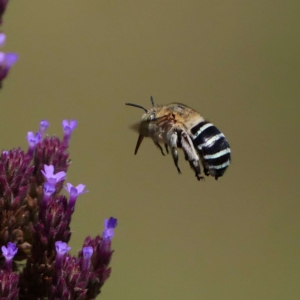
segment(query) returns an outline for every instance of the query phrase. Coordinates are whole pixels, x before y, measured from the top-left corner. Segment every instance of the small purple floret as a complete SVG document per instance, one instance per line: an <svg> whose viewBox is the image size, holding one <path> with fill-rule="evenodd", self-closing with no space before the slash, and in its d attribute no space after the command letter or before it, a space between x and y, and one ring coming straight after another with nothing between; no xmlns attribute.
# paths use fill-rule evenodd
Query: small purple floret
<svg viewBox="0 0 300 300"><path fill-rule="evenodd" d="M7 247L3 246L1 247L3 256L7 259L5 260L7 260L11 261L13 257L14 257L18 250L18 249L15 243L8 242L8 243Z"/></svg>
<svg viewBox="0 0 300 300"><path fill-rule="evenodd" d="M43 120L40 122L40 126L39 131L41 135L42 137L45 131L46 131L49 126L49 122L45 120Z"/></svg>
<svg viewBox="0 0 300 300"><path fill-rule="evenodd" d="M93 253L93 248L90 246L85 246L87 247L83 247L83 255L85 259L90 259Z"/></svg>
<svg viewBox="0 0 300 300"><path fill-rule="evenodd" d="M49 197L54 193L56 189L55 190L55 186L48 182L45 182L44 185L44 193L47 194L48 198Z"/></svg>
<svg viewBox="0 0 300 300"><path fill-rule="evenodd" d="M28 132L27 135L27 141L29 145L30 150L31 149L34 149L36 145L40 142L41 138L40 132L39 134L38 131L35 135L33 132Z"/></svg>
<svg viewBox="0 0 300 300"><path fill-rule="evenodd" d="M114 230L117 225L117 219L112 217L108 218L110 219L105 219L104 223L104 227L103 236L102 234L103 239L110 240L114 237Z"/></svg>
<svg viewBox="0 0 300 300"><path fill-rule="evenodd" d="M77 197L79 195L83 193L85 193L89 191L84 191L85 187L85 185L81 184L77 185L77 187L74 187L71 183L67 183L67 186L63 187L66 189L64 190L67 190L71 197L72 195Z"/></svg>
<svg viewBox="0 0 300 300"><path fill-rule="evenodd" d="M42 173L46 179L50 184L54 185L58 182L64 180L66 176L66 172L62 171L58 172L59 173L54 174L54 166L52 165L44 165L44 170L41 170Z"/></svg>
<svg viewBox="0 0 300 300"><path fill-rule="evenodd" d="M8 243L7 247L3 246L1 247L3 256L5 257L6 261L6 267L10 272L12 269L12 260L16 253L17 253L18 249L15 243L8 242Z"/></svg>
<svg viewBox="0 0 300 300"><path fill-rule="evenodd" d="M15 53L6 53L0 52L0 81L2 81L7 75L10 69L15 63L18 59L18 55Z"/></svg>
<svg viewBox="0 0 300 300"><path fill-rule="evenodd" d="M63 130L66 131L73 131L77 126L77 121L72 119L71 121L70 119L70 123L68 120L63 120L62 122Z"/></svg>
<svg viewBox="0 0 300 300"><path fill-rule="evenodd" d="M81 184L77 185L77 187L74 187L71 183L67 183L67 186L63 187L68 191L70 197L69 206L70 209L72 209L74 208L77 197L81 194L88 192L88 191L83 190L85 189L85 185Z"/></svg>
<svg viewBox="0 0 300 300"><path fill-rule="evenodd" d="M56 241L55 244L57 254L62 256L68 252L68 251L72 248L68 246L67 243L60 241Z"/></svg>
<svg viewBox="0 0 300 300"><path fill-rule="evenodd" d="M67 143L68 143L69 140L73 131L77 126L77 121L75 120L70 120L70 122L67 120L63 120L62 123L62 125L64 133L64 142Z"/></svg>
<svg viewBox="0 0 300 300"><path fill-rule="evenodd" d="M62 267L63 257L71 248L72 247L68 247L67 243L60 241L56 241L55 244L56 252L57 252L55 265L58 272Z"/></svg>
<svg viewBox="0 0 300 300"><path fill-rule="evenodd" d="M89 269L90 264L90 260L92 256L93 252L93 248L90 246L85 246L87 247L83 247L83 249L82 249L84 261L83 262L83 269L85 270Z"/></svg>

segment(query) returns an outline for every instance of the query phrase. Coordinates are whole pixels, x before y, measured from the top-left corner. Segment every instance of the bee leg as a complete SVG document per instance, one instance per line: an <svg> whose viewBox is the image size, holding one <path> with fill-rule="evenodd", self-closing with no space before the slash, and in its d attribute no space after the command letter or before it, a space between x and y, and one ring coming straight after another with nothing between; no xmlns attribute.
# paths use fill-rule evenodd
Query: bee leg
<svg viewBox="0 0 300 300"><path fill-rule="evenodd" d="M167 154L169 153L168 145L166 143L164 144Z"/></svg>
<svg viewBox="0 0 300 300"><path fill-rule="evenodd" d="M178 137L177 132L172 132L170 137L169 144L170 148L171 148L173 160L179 174L181 174L181 171L179 167L178 166L178 156L177 145Z"/></svg>
<svg viewBox="0 0 300 300"><path fill-rule="evenodd" d="M161 146L158 142L157 140L153 140L155 145L158 147L161 152L163 156L165 156L164 152Z"/></svg>
<svg viewBox="0 0 300 300"><path fill-rule="evenodd" d="M189 163L191 168L194 170L197 180L204 180L204 177L200 175L201 173L200 165L199 163L199 159L192 142L188 134L184 131L181 134L181 143L185 158Z"/></svg>

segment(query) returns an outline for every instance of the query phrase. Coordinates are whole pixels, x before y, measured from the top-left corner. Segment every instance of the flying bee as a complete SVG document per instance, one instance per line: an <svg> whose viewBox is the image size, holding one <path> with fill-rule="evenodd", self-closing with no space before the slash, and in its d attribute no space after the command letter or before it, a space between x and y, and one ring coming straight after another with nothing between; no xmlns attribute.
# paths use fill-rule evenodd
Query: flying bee
<svg viewBox="0 0 300 300"><path fill-rule="evenodd" d="M162 106L155 106L152 96L151 98L152 108L148 109L136 104L128 103L124 104L136 107L143 109L145 112L142 116L141 122L131 127L140 133L139 135L134 154L136 154L145 136L150 137L163 155L165 155L161 144L164 144L167 154L170 147L174 163L178 172L181 173L178 163L178 148L182 148L185 158L189 163L191 168L193 169L198 180L204 179L201 173L199 158L203 167L204 174L207 176L213 176L216 180L224 174L231 161L231 152L229 144L223 133L211 123L207 121L195 110L181 103L173 103Z"/></svg>

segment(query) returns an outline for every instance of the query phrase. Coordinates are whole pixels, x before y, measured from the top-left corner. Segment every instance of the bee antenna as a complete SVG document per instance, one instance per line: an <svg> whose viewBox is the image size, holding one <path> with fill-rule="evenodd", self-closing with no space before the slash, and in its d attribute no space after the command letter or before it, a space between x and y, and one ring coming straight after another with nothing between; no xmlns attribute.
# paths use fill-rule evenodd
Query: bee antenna
<svg viewBox="0 0 300 300"><path fill-rule="evenodd" d="M154 104L154 100L152 96L150 98L153 108L155 105Z"/></svg>
<svg viewBox="0 0 300 300"><path fill-rule="evenodd" d="M125 105L131 106L143 109L147 114L148 112L148 110L141 106L136 104L129 103L125 103Z"/></svg>

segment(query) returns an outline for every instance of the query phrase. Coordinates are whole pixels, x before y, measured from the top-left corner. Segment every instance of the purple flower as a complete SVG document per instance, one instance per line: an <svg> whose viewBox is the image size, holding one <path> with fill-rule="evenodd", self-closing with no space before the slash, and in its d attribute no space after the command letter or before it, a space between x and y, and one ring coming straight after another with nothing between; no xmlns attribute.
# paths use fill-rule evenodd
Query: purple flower
<svg viewBox="0 0 300 300"><path fill-rule="evenodd" d="M15 63L18 59L18 55L15 53L6 53L0 52L0 82L6 77L10 69Z"/></svg>
<svg viewBox="0 0 300 300"><path fill-rule="evenodd" d="M63 128L64 132L66 131L70 131L72 132L77 126L77 121L75 120L70 120L70 122L67 120L63 120L62 123Z"/></svg>
<svg viewBox="0 0 300 300"><path fill-rule="evenodd" d="M114 236L114 230L117 225L117 219L112 217L108 218L110 219L105 219L104 224L104 228L105 228L102 235L103 239L107 240L111 240Z"/></svg>
<svg viewBox="0 0 300 300"><path fill-rule="evenodd" d="M40 141L41 140L41 136L38 132L35 134L32 132L28 132L27 135L27 141L29 145L28 154L32 155L36 146Z"/></svg>
<svg viewBox="0 0 300 300"><path fill-rule="evenodd" d="M39 131L41 135L42 137L43 135L49 126L49 122L45 120L43 120L40 122L40 126Z"/></svg>
<svg viewBox="0 0 300 300"><path fill-rule="evenodd" d="M66 175L66 172L62 171L55 174L54 173L54 166L52 165L44 165L44 170L41 170L42 173L46 179L48 183L49 183L55 186L56 183L65 179Z"/></svg>
<svg viewBox="0 0 300 300"><path fill-rule="evenodd" d="M83 247L83 255L85 259L90 259L93 253L93 248L90 246L85 246L87 247Z"/></svg>
<svg viewBox="0 0 300 300"><path fill-rule="evenodd" d="M6 39L6 35L4 33L0 32L0 46L2 47L4 44Z"/></svg>
<svg viewBox="0 0 300 300"><path fill-rule="evenodd" d="M67 243L60 241L56 241L55 244L57 254L62 256L68 252L68 251L72 248L68 246Z"/></svg>
<svg viewBox="0 0 300 300"><path fill-rule="evenodd" d="M84 257L83 264L83 270L85 270L89 269L90 264L90 260L93 253L93 248L90 246L86 246L85 248L84 246L82 250L83 254L83 259Z"/></svg>
<svg viewBox="0 0 300 300"><path fill-rule="evenodd" d="M64 187L69 193L72 198L72 196L76 196L76 197L81 194L84 193L88 192L89 191L84 191L85 187L85 185L81 184L77 185L76 189L71 183L67 183L67 186Z"/></svg>
<svg viewBox="0 0 300 300"><path fill-rule="evenodd" d="M44 185L44 194L48 194L47 195L49 198L55 191L55 186L48 182L45 182Z"/></svg>
<svg viewBox="0 0 300 300"><path fill-rule="evenodd" d="M64 140L67 144L73 131L77 126L77 121L75 120L70 120L70 122L67 120L63 120L62 123L62 125L64 133Z"/></svg>
<svg viewBox="0 0 300 300"><path fill-rule="evenodd" d="M3 256L5 257L6 261L6 265L9 270L11 270L11 266L13 257L14 257L18 250L16 244L9 242L8 243L7 247L3 246L1 247Z"/></svg>
<svg viewBox="0 0 300 300"><path fill-rule="evenodd" d="M71 248L72 247L68 247L67 243L60 241L56 241L55 243L56 253L57 251L56 259L56 263L55 263L57 270L60 270L62 266L62 263L63 257Z"/></svg>
<svg viewBox="0 0 300 300"><path fill-rule="evenodd" d="M83 190L85 189L85 185L81 184L77 185L77 187L74 187L71 183L67 183L67 186L64 187L68 192L70 196L69 208L73 208L75 205L76 200L77 198L80 194L88 192L88 191Z"/></svg>
<svg viewBox="0 0 300 300"><path fill-rule="evenodd" d="M17 253L18 249L15 243L8 242L8 243L7 247L3 246L1 247L3 256L5 256L6 260L12 260L12 259L15 255Z"/></svg>
<svg viewBox="0 0 300 300"><path fill-rule="evenodd" d="M2 15L4 14L6 7L6 6L8 2L8 0L0 0L0 24L2 24Z"/></svg>
<svg viewBox="0 0 300 300"><path fill-rule="evenodd" d="M29 144L29 146L35 146L41 139L41 137L39 133L38 132L35 134L32 132L28 132L27 135L27 140Z"/></svg>

